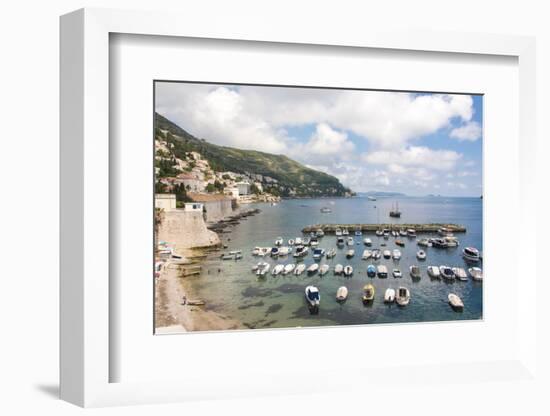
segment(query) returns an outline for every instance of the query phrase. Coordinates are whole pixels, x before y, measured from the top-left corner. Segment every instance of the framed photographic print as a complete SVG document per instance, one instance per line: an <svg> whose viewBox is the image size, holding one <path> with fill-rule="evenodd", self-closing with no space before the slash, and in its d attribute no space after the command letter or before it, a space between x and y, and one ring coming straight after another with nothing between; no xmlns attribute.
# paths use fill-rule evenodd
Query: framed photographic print
<svg viewBox="0 0 550 416"><path fill-rule="evenodd" d="M61 397L84 407L268 395L369 391L381 398L399 395L420 404L410 389L425 387L443 391L452 383L487 384L490 397L498 397L497 383L536 382L536 303L531 295L537 282L536 264L529 246L535 238L534 192L530 181L535 167L534 41L530 38L473 34L390 32L372 27L360 34L344 30L329 35L321 28L303 33L300 28L250 25L244 17L238 35L229 23L212 26L174 14L85 9L63 16L61 26ZM513 256L510 252L509 218L517 219ZM437 394L434 402L444 406L446 396Z"/></svg>

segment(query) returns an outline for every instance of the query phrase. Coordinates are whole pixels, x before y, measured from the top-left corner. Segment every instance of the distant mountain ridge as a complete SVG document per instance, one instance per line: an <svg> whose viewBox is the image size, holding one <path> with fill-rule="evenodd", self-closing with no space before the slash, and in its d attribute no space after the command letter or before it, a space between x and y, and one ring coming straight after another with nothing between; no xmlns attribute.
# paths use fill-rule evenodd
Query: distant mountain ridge
<svg viewBox="0 0 550 416"><path fill-rule="evenodd" d="M246 150L212 144L203 139L199 139L171 121L155 112L155 135L159 135L161 131L168 132L162 139L172 144L174 155L185 160L185 154L192 151L200 153L209 163L212 168L219 172L230 171L242 174L266 185L271 193L286 197L336 197L353 195L349 188L344 187L336 177L307 167L283 155L278 155L252 150Z"/></svg>

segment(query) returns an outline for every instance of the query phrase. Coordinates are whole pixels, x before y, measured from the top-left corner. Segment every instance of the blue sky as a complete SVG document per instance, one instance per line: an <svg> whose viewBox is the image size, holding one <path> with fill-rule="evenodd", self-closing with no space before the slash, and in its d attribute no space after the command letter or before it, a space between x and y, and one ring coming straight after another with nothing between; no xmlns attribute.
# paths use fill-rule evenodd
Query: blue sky
<svg viewBox="0 0 550 416"><path fill-rule="evenodd" d="M156 83L156 111L196 136L217 144L286 155L306 165L338 177L343 184L358 192L373 191L395 191L415 195L438 194L453 196L479 196L482 192L482 96L345 90L175 83Z"/></svg>

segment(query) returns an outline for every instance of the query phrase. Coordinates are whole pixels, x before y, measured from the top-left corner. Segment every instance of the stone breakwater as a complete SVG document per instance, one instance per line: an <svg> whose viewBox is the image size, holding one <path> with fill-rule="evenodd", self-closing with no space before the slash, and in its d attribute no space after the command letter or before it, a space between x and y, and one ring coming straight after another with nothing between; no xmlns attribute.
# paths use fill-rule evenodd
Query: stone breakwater
<svg viewBox="0 0 550 416"><path fill-rule="evenodd" d="M158 233L158 240L170 242L174 247L176 251L184 249L189 249L205 247L219 246L221 242L217 233L208 229L204 220L202 212L191 212L177 209L165 211L159 226Z"/></svg>
<svg viewBox="0 0 550 416"><path fill-rule="evenodd" d="M418 233L435 233L444 228L453 233L465 233L467 228L461 225L453 224L432 223L426 224L395 224L317 224L308 226L302 229L303 234L317 231L318 229L322 229L324 233L330 234L334 234L337 229L342 229L346 228L350 231L360 230L363 232L376 232L377 230L386 229L399 231L400 230L414 229Z"/></svg>

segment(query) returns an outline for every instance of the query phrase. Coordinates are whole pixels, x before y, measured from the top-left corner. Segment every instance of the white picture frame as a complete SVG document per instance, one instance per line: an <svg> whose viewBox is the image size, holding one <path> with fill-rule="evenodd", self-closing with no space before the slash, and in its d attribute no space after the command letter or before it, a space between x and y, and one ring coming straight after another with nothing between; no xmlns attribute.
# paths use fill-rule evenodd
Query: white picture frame
<svg viewBox="0 0 550 416"><path fill-rule="evenodd" d="M286 372L265 374L271 381L265 385L254 380L241 380L229 386L228 379L221 377L217 383L205 376L194 374L177 382L171 381L113 382L112 365L120 358L110 346L110 311L116 306L111 304L109 276L113 266L109 256L110 234L110 172L113 168L109 150L110 125L109 40L111 33L256 42L276 42L282 45L330 45L335 48L366 48L447 54L494 55L517 58L519 71L519 149L517 162L519 167L519 189L507 190L512 198L518 198L520 217L518 221L517 246L524 247L535 240L536 216L526 212L536 203L534 184L528 179L534 175L536 155L535 60L535 42L533 38L502 35L381 31L367 28L359 33L342 31L328 34L322 27L305 33L293 28L280 29L278 25L247 26L244 19L237 33L231 23L210 26L199 20L188 20L181 26L183 17L169 13L134 12L99 9L83 9L61 17L61 340L61 398L81 406L99 406L180 401L212 398L347 390L364 381L358 367L330 383L298 383L294 375ZM537 283L536 259L519 254L525 268L522 287L517 290L517 345L509 358L496 361L462 363L442 362L436 366L418 362L407 370L411 375L399 388L404 389L415 382L428 383L439 382L442 372L453 371L461 382L470 382L468 374L476 374L479 381L499 378L521 381L536 378L536 304L531 295ZM383 379L389 368L369 367L369 373Z"/></svg>

